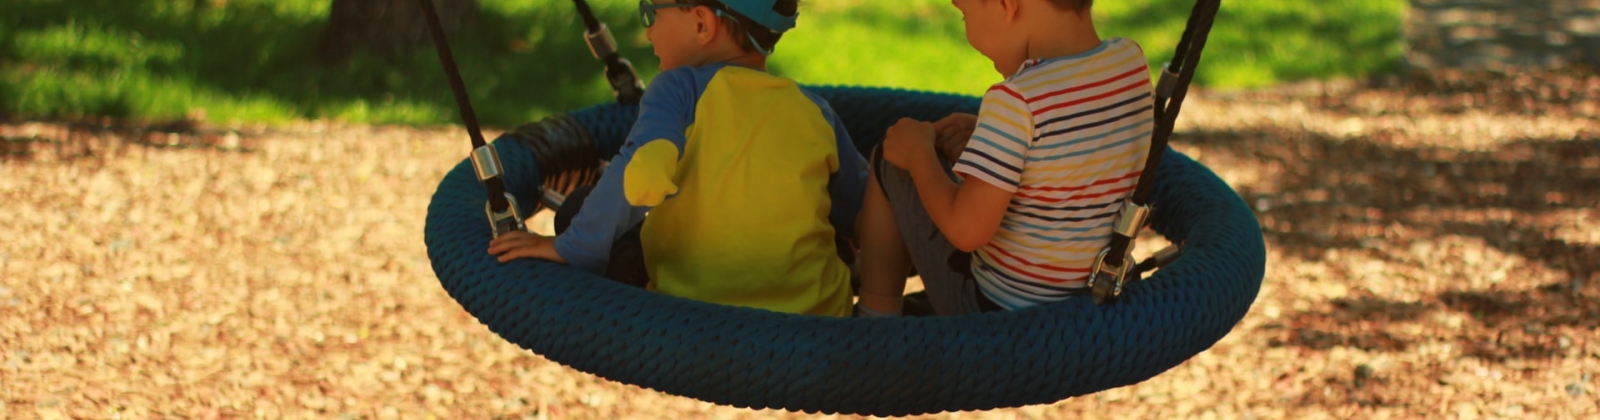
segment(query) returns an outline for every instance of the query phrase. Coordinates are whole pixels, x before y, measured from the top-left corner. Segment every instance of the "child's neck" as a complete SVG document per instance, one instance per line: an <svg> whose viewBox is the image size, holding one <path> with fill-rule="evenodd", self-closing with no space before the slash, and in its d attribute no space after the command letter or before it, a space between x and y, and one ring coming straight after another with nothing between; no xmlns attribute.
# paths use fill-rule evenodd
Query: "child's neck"
<svg viewBox="0 0 1600 420"><path fill-rule="evenodd" d="M734 57L721 60L715 62L727 63L732 65L736 65L757 70L764 72L766 71L766 57L758 53L746 53Z"/></svg>
<svg viewBox="0 0 1600 420"><path fill-rule="evenodd" d="M1068 22L1052 22L1036 25L1030 33L1027 49L1028 59L1046 59L1081 54L1099 47L1103 42L1087 13L1068 13Z"/></svg>
<svg viewBox="0 0 1600 420"><path fill-rule="evenodd" d="M711 49L696 66L705 66L720 63L725 63L753 69L766 72L766 56L759 53L746 51L731 42L728 42Z"/></svg>

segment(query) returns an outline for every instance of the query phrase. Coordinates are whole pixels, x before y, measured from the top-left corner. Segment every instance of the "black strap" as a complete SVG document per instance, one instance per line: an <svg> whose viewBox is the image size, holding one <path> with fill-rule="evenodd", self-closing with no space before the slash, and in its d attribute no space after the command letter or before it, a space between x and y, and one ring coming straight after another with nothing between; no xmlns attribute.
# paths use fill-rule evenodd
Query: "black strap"
<svg viewBox="0 0 1600 420"><path fill-rule="evenodd" d="M1219 6L1221 0L1197 0L1191 14L1183 36L1180 40L1170 69L1177 77L1171 98L1166 98L1158 93L1155 105L1156 124L1152 137L1151 150L1131 198L1133 204L1143 206L1148 204L1156 171L1166 148L1187 91L1195 71ZM1110 266L1121 267L1124 263L1124 258L1134 238L1114 233L1104 263Z"/></svg>
<svg viewBox="0 0 1600 420"><path fill-rule="evenodd" d="M481 131L448 42L432 0L418 0L421 4L442 64L455 97L463 122L469 134L474 150L487 145ZM506 198L503 181L497 176L483 181L488 191L489 206L493 212L505 212L511 204Z"/></svg>
<svg viewBox="0 0 1600 420"><path fill-rule="evenodd" d="M622 58L613 50L600 57L604 64L606 77L618 102L627 105L637 104L641 100L644 88L642 82L630 62ZM587 34L599 34L606 30L595 16L585 0L574 0L574 4L585 26ZM604 35L609 39L610 35Z"/></svg>
<svg viewBox="0 0 1600 420"><path fill-rule="evenodd" d="M574 0L575 6L588 31L598 31L600 24L598 20L592 12L586 1L582 0Z"/></svg>

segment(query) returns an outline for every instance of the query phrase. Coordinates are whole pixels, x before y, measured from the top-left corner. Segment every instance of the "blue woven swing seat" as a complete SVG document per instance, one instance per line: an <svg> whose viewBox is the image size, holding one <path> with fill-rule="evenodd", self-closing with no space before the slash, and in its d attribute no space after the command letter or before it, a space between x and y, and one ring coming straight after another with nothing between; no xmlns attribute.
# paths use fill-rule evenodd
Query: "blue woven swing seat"
<svg viewBox="0 0 1600 420"><path fill-rule="evenodd" d="M1180 153L1168 151L1155 180L1153 229L1175 243L1185 243L1183 256L1145 280L1129 284L1120 302L1098 306L1087 297L1016 311L952 317L865 319L794 315L705 303L651 293L556 263L523 259L501 264L486 252L492 233L484 217L484 189L467 160L445 176L428 209L425 238L433 267L446 291L489 329L507 340L561 364L611 380L711 402L742 407L885 416L1043 404L1141 382L1175 366L1216 343L1245 315L1258 294L1265 267L1265 248L1259 224L1247 205L1209 170ZM868 151L900 116L932 121L953 112L976 112L979 98L879 88L814 87L838 112L859 149ZM568 114L587 131L601 157L615 155L637 114L637 107L607 103ZM495 142L507 170L507 189L532 209L541 184L538 159L530 145L503 137Z"/></svg>

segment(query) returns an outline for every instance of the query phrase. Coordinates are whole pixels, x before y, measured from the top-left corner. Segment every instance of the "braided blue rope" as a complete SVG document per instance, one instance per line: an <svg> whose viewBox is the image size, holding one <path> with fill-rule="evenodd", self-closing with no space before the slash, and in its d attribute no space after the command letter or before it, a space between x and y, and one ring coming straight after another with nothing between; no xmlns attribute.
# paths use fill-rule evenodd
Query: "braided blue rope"
<svg viewBox="0 0 1600 420"><path fill-rule="evenodd" d="M483 213L485 191L466 160L445 176L430 205L425 234L430 259L445 290L492 331L519 346L573 368L619 382L731 406L887 416L1042 404L1137 383L1170 369L1220 340L1245 315L1258 293L1266 264L1260 225L1243 201L1209 170L1180 153L1168 152L1157 174L1153 229L1175 242L1186 241L1185 254L1147 280L1131 284L1119 304L1098 307L1086 298L1011 312L936 318L848 319L793 315L697 302L638 290L559 264L525 259L499 265L486 251L491 234ZM813 89L831 102L863 152L871 148L899 116L933 120L955 111L976 112L978 98L889 89L824 87ZM575 111L571 116L585 124L603 156L614 155L636 114L636 108L610 104ZM510 177L506 187L530 207L540 181L537 162L525 144L501 139L496 142Z"/></svg>

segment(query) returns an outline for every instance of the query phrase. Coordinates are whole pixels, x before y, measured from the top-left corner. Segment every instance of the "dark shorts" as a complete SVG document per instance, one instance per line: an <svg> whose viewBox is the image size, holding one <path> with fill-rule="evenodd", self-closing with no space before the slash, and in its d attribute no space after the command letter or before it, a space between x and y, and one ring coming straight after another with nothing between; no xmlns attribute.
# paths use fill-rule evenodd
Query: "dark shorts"
<svg viewBox="0 0 1600 420"><path fill-rule="evenodd" d="M872 158L872 165L881 188L887 198L903 240L926 290L925 301L936 315L955 315L1004 310L980 292L972 273L972 254L958 249L951 244L926 212L910 173L883 161L881 149L875 149ZM912 295L907 297L905 314L918 316L924 297ZM951 172L952 163L940 159L946 174L959 183L961 179Z"/></svg>

